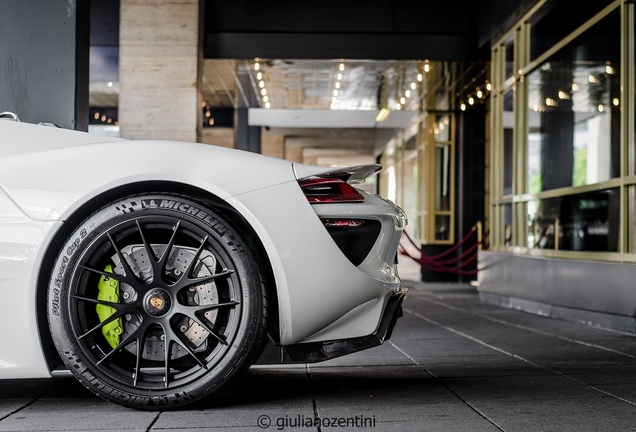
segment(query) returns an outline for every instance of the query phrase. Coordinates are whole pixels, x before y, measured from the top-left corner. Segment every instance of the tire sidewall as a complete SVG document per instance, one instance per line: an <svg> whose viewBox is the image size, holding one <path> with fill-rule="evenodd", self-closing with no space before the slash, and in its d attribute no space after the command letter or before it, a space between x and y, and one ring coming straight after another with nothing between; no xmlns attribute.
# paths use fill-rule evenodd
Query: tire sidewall
<svg viewBox="0 0 636 432"><path fill-rule="evenodd" d="M56 347L62 359L72 373L87 387L102 397L131 407L152 409L173 407L196 401L219 390L238 373L249 365L245 364L254 344L262 312L259 274L253 257L246 243L235 229L215 212L203 205L184 197L158 193L140 195L124 198L102 208L78 226L64 244L56 260L51 274L47 303L50 330ZM220 359L203 375L194 381L181 386L164 390L143 390L133 389L114 380L91 362L83 352L74 335L71 324L70 291L79 260L92 242L110 228L132 217L166 215L193 223L205 229L224 251L234 264L241 291L241 312L235 336Z"/></svg>

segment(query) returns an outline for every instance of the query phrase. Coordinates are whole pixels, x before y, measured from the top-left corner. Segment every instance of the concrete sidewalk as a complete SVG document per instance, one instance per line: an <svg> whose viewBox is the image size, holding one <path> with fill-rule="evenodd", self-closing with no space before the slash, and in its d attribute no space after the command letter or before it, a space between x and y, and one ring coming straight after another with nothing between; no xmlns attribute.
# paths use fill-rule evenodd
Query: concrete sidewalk
<svg viewBox="0 0 636 432"><path fill-rule="evenodd" d="M636 430L636 339L634 335L545 318L481 303L473 289L466 285L431 285L407 283L412 286L405 303L405 315L400 320L391 340L380 347L320 364L277 367L254 367L243 380L199 410L153 413L133 411L101 400L86 391L71 378L0 382L0 431L109 431L300 430L325 431L352 430L385 431L498 431L601 431Z"/></svg>

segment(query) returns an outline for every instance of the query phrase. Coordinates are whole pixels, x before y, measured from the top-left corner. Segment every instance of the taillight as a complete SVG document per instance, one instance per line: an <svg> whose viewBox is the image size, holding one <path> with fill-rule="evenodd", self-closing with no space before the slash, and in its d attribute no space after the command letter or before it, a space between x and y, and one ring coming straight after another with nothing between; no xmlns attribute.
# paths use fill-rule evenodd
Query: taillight
<svg viewBox="0 0 636 432"><path fill-rule="evenodd" d="M311 178L298 181L308 201L313 204L322 203L356 203L364 201L364 197L353 187L341 179L337 178Z"/></svg>

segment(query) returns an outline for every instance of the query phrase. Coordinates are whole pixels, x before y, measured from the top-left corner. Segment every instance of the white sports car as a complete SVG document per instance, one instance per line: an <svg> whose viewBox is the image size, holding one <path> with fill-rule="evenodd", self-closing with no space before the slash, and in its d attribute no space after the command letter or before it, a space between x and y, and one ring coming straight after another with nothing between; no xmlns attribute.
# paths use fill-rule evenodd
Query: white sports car
<svg viewBox="0 0 636 432"><path fill-rule="evenodd" d="M128 406L145 409L163 409L190 404L228 385L258 359L285 363L321 361L381 344L388 338L400 312L404 294L396 268L396 249L407 217L392 203L350 186L378 172L378 165L338 169L301 165L256 154L201 144L161 141L131 141L2 119L0 123L0 296L4 310L0 315L0 378L39 378L70 372L88 388L106 399Z"/></svg>

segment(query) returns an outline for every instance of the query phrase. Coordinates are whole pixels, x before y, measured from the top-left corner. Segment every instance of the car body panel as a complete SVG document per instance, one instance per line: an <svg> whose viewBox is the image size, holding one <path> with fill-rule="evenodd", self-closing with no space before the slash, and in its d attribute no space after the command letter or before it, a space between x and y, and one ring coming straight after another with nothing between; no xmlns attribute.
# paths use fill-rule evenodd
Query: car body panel
<svg viewBox="0 0 636 432"><path fill-rule="evenodd" d="M310 205L298 184L298 177L322 174L334 169L294 165L290 162L251 153L202 144L162 141L105 140L88 134L0 120L0 135L12 137L7 144L4 140L0 146L19 146L22 140L38 143L19 151L0 150L0 293L6 312L0 320L0 378L39 377L49 375L38 331L38 321L47 318L36 316L36 293L39 273L42 259L55 233L69 217L97 196L121 186L156 181L195 186L223 200L244 217L258 236L267 253L274 277L278 300L280 343L284 345L359 337L371 334L376 330L388 299L400 285L393 256L406 219L399 209L373 195L364 193L365 202L353 205L339 204ZM344 256L323 225L320 217L353 216L379 219L384 228L368 258L357 268Z"/></svg>

